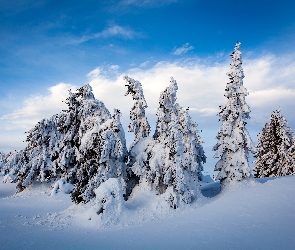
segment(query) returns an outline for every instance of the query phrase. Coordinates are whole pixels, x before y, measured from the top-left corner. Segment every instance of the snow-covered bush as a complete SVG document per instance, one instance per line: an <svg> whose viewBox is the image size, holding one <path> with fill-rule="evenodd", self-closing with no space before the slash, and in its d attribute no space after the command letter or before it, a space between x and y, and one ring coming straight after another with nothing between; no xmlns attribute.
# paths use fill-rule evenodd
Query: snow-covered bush
<svg viewBox="0 0 295 250"><path fill-rule="evenodd" d="M13 151L12 151L5 155L5 158L3 158L1 171L2 175L5 175L6 177L5 179L10 182L15 182L16 180L16 176L19 171L23 165L23 150L15 151L17 150Z"/></svg>
<svg viewBox="0 0 295 250"><path fill-rule="evenodd" d="M124 203L123 194L121 181L117 178L110 178L99 186L99 187L95 189L96 199L95 197L96 205L95 203L96 212L99 216L99 225L105 225L109 226L111 225L115 225L124 207Z"/></svg>
<svg viewBox="0 0 295 250"><path fill-rule="evenodd" d="M51 195L54 195L59 192L67 194L71 193L73 189L73 185L67 182L65 178L62 178L60 179L54 183L53 187L51 191Z"/></svg>
<svg viewBox="0 0 295 250"><path fill-rule="evenodd" d="M176 92L178 88L175 80L171 78L171 84L161 94L159 100L159 107L157 113L158 119L155 133L153 138L150 137L142 138L136 143L130 151L130 158L135 160L130 168L140 178L140 182L148 182L154 190L160 194L164 194L171 207L177 208L182 203L191 203L194 193L198 188L198 181L201 177L200 173L202 169L202 163L206 160L197 129L197 125L191 121L191 119L187 112L176 103Z"/></svg>
<svg viewBox="0 0 295 250"><path fill-rule="evenodd" d="M295 174L294 167L295 160L294 155L294 143L293 134L291 128L287 126L287 122L284 116L282 115L280 110L275 110L277 111L272 112L270 119L270 123L266 123L262 130L262 133L258 137L257 151L255 155L255 167L253 170L255 173L255 177L259 178L281 176Z"/></svg>
<svg viewBox="0 0 295 250"><path fill-rule="evenodd" d="M222 123L217 134L217 142L213 149L216 152L214 156L216 158L220 158L216 165L214 170L219 172L216 179L220 180L222 187L233 180L239 181L251 175L251 170L248 161L250 151L254 152L255 149L245 125L246 125L246 119L250 119L250 110L244 98L249 94L243 84L244 75L242 67L242 61L240 49L241 42L236 43L234 51L231 55L231 69L227 74L229 77L229 81L226 86L225 93L225 97L227 97L227 102L224 106L220 106L219 119Z"/></svg>

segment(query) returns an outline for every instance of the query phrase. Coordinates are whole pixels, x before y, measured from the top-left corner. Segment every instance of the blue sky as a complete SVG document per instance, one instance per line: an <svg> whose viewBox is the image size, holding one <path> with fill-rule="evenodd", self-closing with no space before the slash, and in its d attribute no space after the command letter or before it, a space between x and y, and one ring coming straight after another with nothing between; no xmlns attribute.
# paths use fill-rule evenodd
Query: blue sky
<svg viewBox="0 0 295 250"><path fill-rule="evenodd" d="M218 106L226 102L223 93L227 78L226 73L229 69L230 55L237 40L242 42L245 76L244 83L250 94L247 100L252 112L252 118L247 125L255 143L257 134L269 117L272 110L280 106L291 127L295 131L295 119L293 114L295 91L295 1L240 1L146 0L98 1L86 0L82 1L74 0L70 1L0 0L0 79L1 83L0 108L0 150L7 151L24 147L24 132L30 128L41 118L51 116L63 108L61 101L66 98L68 88L74 88L89 82L93 87L95 96L106 104L110 111L119 106L124 111L122 121L127 131L129 109L133 102L124 96L125 91L122 76L126 74L142 82L149 107L147 114L153 128L156 119L155 114L159 94L169 83L169 77L174 76L179 85L178 100L181 106L190 106L192 116L199 126L208 158L212 158L211 150L219 124L215 114L218 110ZM208 160L208 170L216 160ZM128 135L128 141L132 141L132 135Z"/></svg>

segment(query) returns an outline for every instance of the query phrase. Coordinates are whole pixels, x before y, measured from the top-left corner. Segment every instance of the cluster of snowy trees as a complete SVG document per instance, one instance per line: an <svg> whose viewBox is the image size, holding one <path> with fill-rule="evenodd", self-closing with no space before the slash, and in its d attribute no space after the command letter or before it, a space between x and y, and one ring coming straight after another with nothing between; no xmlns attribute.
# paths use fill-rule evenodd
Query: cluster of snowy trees
<svg viewBox="0 0 295 250"><path fill-rule="evenodd" d="M186 204L197 198L199 191L199 182L202 178L203 163L207 161L196 124L189 115L187 109L182 108L176 101L176 96L178 88L176 81L172 78L168 87L160 94L155 133L150 137L150 125L146 117L145 112L147 105L140 82L126 76L125 80L127 89L126 94L132 96L134 103L130 111L130 123L128 127L128 132L134 132L134 139L128 151L126 147L125 134L120 120L121 112L116 108L112 116L103 103L95 99L90 85L86 84L75 92L69 91L69 96L65 101L68 108L53 116L48 119L43 119L28 132L26 149L11 152L6 155L0 152L0 172L6 175L6 181L12 181L17 182L17 191L20 192L33 183L51 183L55 191L66 183L72 184L71 197L75 203L88 202L94 198L98 199L102 212L108 203L103 196L107 193L121 203L122 196L127 200L136 185L146 185L157 194L162 195L172 208L177 208L182 204ZM246 122L250 117L250 109L244 98L249 94L243 84L244 75L239 41L231 55L230 70L227 74L229 79L225 89L226 104L220 107L219 120L222 124L218 131L216 144L213 149L215 153L215 157L219 159L214 169L219 172L216 179L221 181L221 187L226 187L231 181L239 181L252 176L249 164L249 153L252 152L256 158L255 177L277 176L295 174L295 140L286 120L279 111L273 112L270 123L265 125L258 139L258 146L254 147L246 127ZM105 185L103 189L97 189L108 180L112 180L113 191Z"/></svg>
<svg viewBox="0 0 295 250"><path fill-rule="evenodd" d="M67 109L47 119L43 119L36 124L34 128L28 131L26 148L20 151L15 151L6 155L1 152L1 170L9 174L11 180L17 182L17 191L20 192L33 183L52 183L55 191L66 181L74 186L70 195L75 203L88 202L96 196L95 191L101 184L112 178L117 178L121 186L122 194L127 200L135 185L145 182L158 194L162 194L172 207L176 208L182 203L190 203L196 196L198 192L199 181L202 177L203 164L206 160L196 123L192 121L187 111L176 102L177 82L171 77L171 84L161 93L159 101L157 128L154 136L150 137L150 126L145 115L147 105L140 82L126 76L127 95L131 94L134 102L130 112L130 120L129 131L136 135L128 153L126 146L125 135L120 119L121 114L119 110L115 110L112 117L102 102L95 99L90 85L86 84L75 92L69 91L69 96L66 100Z"/></svg>
<svg viewBox="0 0 295 250"><path fill-rule="evenodd" d="M135 138L130 149L130 159L129 166L135 178L139 183L144 182L148 183L158 194L165 194L165 199L169 202L170 206L176 208L182 203L190 203L197 193L199 180L201 180L203 167L201 163L205 163L206 159L201 143L202 142L197 129L197 124L192 121L186 109L183 108L176 102L177 82L171 77L170 84L160 95L157 113L158 121L157 119L156 130L153 137L149 137L150 127L145 117L145 108L147 107L140 82L128 77L125 77L128 89L126 94L132 94L135 103L130 112L131 122L129 126L135 133Z"/></svg>

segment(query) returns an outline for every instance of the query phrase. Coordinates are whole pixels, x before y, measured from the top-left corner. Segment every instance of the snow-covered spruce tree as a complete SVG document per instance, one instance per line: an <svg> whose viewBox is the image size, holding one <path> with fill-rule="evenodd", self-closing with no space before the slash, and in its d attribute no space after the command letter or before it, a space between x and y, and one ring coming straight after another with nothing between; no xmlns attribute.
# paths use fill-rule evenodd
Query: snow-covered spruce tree
<svg viewBox="0 0 295 250"><path fill-rule="evenodd" d="M86 84L80 88L74 93L69 90L69 97L67 98L65 103L68 105L68 109L60 113L58 118L58 130L64 135L61 139L62 148L59 156L58 165L60 169L67 173L67 178L71 183L75 183L75 174L79 165L80 153L79 148L84 135L89 135L87 134L112 117L104 104L100 101L95 99L90 85Z"/></svg>
<svg viewBox="0 0 295 250"><path fill-rule="evenodd" d="M139 177L141 182L148 182L156 192L165 196L171 207L176 208L182 203L190 203L193 197L194 193L198 188L198 182L200 172L202 168L202 162L205 162L205 157L198 132L196 128L196 124L192 123L187 111L181 108L176 102L176 92L178 88L175 80L171 77L171 85L162 92L159 99L159 107L157 113L158 119L154 139L148 137L135 145L131 152L135 157L136 160L132 166L132 171Z"/></svg>
<svg viewBox="0 0 295 250"><path fill-rule="evenodd" d="M26 140L28 144L22 152L20 161L21 165L17 173L16 181L18 181L17 189L18 193L35 181L40 182L45 182L56 176L56 165L55 161L60 151L60 134L57 129L56 116L54 116L49 119L43 119L36 124L34 128L27 132L28 134Z"/></svg>
<svg viewBox="0 0 295 250"><path fill-rule="evenodd" d="M293 141L293 136L291 128L287 126L287 122L285 118L281 113L280 110L277 110L271 114L270 123L266 123L262 130L261 134L258 138L257 151L255 155L256 160L255 161L256 165L253 171L255 172L255 177L259 178L280 176L289 175L294 173L293 160L292 153L293 149L291 148Z"/></svg>
<svg viewBox="0 0 295 250"><path fill-rule="evenodd" d="M2 172L2 168L5 164L6 162L5 158L6 160L6 156L4 152L0 152L0 173Z"/></svg>
<svg viewBox="0 0 295 250"><path fill-rule="evenodd" d="M220 106L219 119L222 123L217 134L217 142L213 149L216 152L214 156L216 158L220 158L215 167L214 171L220 171L217 176L217 180L220 180L222 188L232 181L240 181L251 175L251 170L248 163L249 151L254 152L254 147L248 132L245 126L246 124L245 120L250 118L250 110L245 101L245 97L249 94L243 84L244 75L242 67L242 61L240 49L241 43L237 42L234 51L231 55L231 69L227 74L229 77L229 81L226 86L224 95L227 99L227 103L223 106Z"/></svg>
<svg viewBox="0 0 295 250"><path fill-rule="evenodd" d="M127 199L135 185L139 183L139 178L132 172L130 167L132 167L136 160L137 153L141 154L141 152L134 152L133 150L134 146L138 143L142 143L142 141L149 137L150 131L150 126L145 115L145 109L147 108L147 104L144 96L142 86L140 82L129 77L125 76L123 79L125 80L127 89L125 96L131 94L134 101L134 104L130 111L130 119L131 121L128 127L128 132L134 132L135 136L134 140L131 145L129 151L128 173L127 190L126 197Z"/></svg>
<svg viewBox="0 0 295 250"><path fill-rule="evenodd" d="M194 173L196 173L199 180L201 181L202 179L203 164L201 164L206 162L206 157L202 145L203 141L202 141L197 128L197 123L193 122L186 109L182 109L177 102L176 106L178 117L179 123L179 127L182 137L183 144L184 150L184 159L185 163L184 165Z"/></svg>
<svg viewBox="0 0 295 250"><path fill-rule="evenodd" d="M95 128L87 135L83 139L80 148L80 153L79 166L76 173L76 182L74 186L74 189L71 194L72 200L76 203L84 202L85 203L95 197L95 189L98 188L100 184L111 178L118 178L122 186L124 194L125 192L125 183L127 175L125 162L126 164L128 157L124 131L120 121L121 112L115 108L113 118L106 121L102 125Z"/></svg>
<svg viewBox="0 0 295 250"><path fill-rule="evenodd" d="M24 163L23 159L23 150L18 150L20 151L14 150L5 155L5 158L3 162L4 163L1 171L2 173L2 174L6 175L6 183L7 181L12 182L16 182L16 178L17 174L22 167Z"/></svg>
<svg viewBox="0 0 295 250"><path fill-rule="evenodd" d="M128 132L133 132L135 133L135 137L133 142L130 147L131 149L135 143L136 144L141 138L143 138L148 137L150 133L150 126L145 115L145 109L147 108L147 104L144 96L142 86L140 82L133 79L125 75L124 79L128 85L124 85L128 88L126 94L125 92L125 96L131 94L134 101L135 101L133 106L130 111L130 119L131 121L128 127Z"/></svg>
<svg viewBox="0 0 295 250"><path fill-rule="evenodd" d="M116 175L106 175L106 178L112 177L125 176L124 162L127 156L127 151L125 143L124 132L118 117L111 119L111 115L102 102L95 99L90 85L86 84L73 93L69 90L69 96L66 101L68 109L63 111L49 119L44 119L37 124L33 129L28 132L27 140L28 145L23 151L22 166L17 175L18 185L18 191L20 191L34 182L49 182L64 178L69 182L75 185L75 193L71 196L75 202L86 201L90 200L84 196L77 198L80 195L84 195L84 191L78 191L76 186L81 187L85 191L88 187L89 183L92 179L88 177L81 183L79 168L93 162L101 161L101 166L108 168L105 172L116 172ZM97 159L97 155L93 153L95 147L103 147L109 143L109 136L102 137L105 127L109 127L112 120L112 129L116 131L114 135L110 132L107 132L112 136L117 136L116 147L121 148L109 155L111 164L107 164L103 165L102 159ZM100 141L93 142L96 134L101 135ZM87 149L86 145L92 145L93 151ZM99 182L92 185L99 186ZM105 180L103 175L101 182ZM87 174L93 173L88 170ZM120 150L120 156L117 155ZM118 169L110 169L113 167Z"/></svg>
<svg viewBox="0 0 295 250"><path fill-rule="evenodd" d="M289 148L287 153L288 157L288 160L286 166L285 164L284 174L282 175L295 175L295 136L293 136L292 140L292 144L290 148Z"/></svg>

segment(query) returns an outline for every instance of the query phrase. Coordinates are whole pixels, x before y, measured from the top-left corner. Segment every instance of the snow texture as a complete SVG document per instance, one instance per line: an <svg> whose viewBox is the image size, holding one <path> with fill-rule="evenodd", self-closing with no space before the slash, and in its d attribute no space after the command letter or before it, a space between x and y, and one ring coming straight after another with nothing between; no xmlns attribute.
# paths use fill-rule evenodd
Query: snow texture
<svg viewBox="0 0 295 250"><path fill-rule="evenodd" d="M238 248L247 249L294 249L295 242L294 225L295 217L294 213L295 201L293 193L295 186L295 176L269 179L258 179L262 184L249 181L232 183L229 189L212 198L203 198L193 202L189 206L173 209L158 195L150 191L149 185L136 187L129 201L122 201L125 207L121 211L120 219L114 224L101 225L96 222L101 215L96 214L96 204L72 205L69 195L60 192L53 196L49 195L48 185L36 183L16 195L11 196L14 192L15 184L7 183L0 183L0 245L2 250L21 249L118 249L234 249ZM219 181L211 183L206 183L201 188L203 193L213 189L219 189ZM109 193L118 188L118 181L111 181L102 193Z"/></svg>
<svg viewBox="0 0 295 250"><path fill-rule="evenodd" d="M226 86L225 91L225 97L227 97L227 102L224 106L220 106L219 119L222 123L217 134L217 142L213 149L215 152L214 158L220 158L216 165L214 170L219 172L216 179L220 181L222 187L233 181L239 181L251 175L251 170L248 161L250 151L254 152L255 150L248 132L245 126L246 124L245 120L250 118L250 107L246 104L245 97L249 94L243 84L244 75L242 67L242 61L240 49L241 43L237 42L234 51L231 55L231 66L230 70L227 74L229 77L229 81Z"/></svg>

